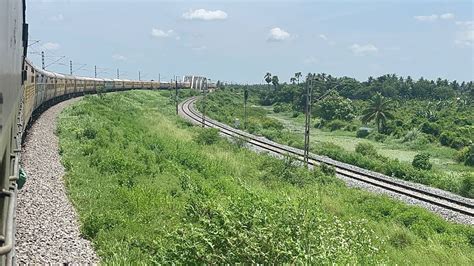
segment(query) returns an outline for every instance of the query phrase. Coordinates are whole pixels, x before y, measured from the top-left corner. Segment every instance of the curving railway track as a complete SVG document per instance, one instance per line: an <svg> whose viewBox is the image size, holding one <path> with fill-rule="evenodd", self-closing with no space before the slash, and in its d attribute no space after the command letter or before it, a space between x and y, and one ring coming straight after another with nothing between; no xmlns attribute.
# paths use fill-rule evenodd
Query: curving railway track
<svg viewBox="0 0 474 266"><path fill-rule="evenodd" d="M336 169L337 176L346 180L353 180L389 193L403 196L408 198L417 205L421 205L437 212L449 219L468 224L474 224L474 200L465 198L437 189L432 188L422 185L396 179L377 173L333 160L327 157L310 154L309 165L317 165L324 163L332 166ZM264 138L256 136L234 128L206 117L205 120L205 126L219 129L221 133L226 136L243 138L248 143L261 150L268 151L277 155L291 155L303 162L303 150L276 143ZM194 107L197 97L192 97L181 103L179 108L182 116L195 123L202 124L202 114L197 111ZM447 210L449 214L445 214Z"/></svg>

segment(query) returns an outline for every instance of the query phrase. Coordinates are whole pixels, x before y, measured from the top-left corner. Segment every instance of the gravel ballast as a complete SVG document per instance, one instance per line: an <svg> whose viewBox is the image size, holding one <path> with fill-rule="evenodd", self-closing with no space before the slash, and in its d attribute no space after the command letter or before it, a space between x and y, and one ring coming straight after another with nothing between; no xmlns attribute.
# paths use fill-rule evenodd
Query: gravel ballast
<svg viewBox="0 0 474 266"><path fill-rule="evenodd" d="M28 179L23 189L18 192L18 199L16 225L16 259L18 264L98 264L98 258L89 241L81 237L79 227L78 216L74 208L68 199L63 178L65 170L60 161L58 138L55 134L58 114L66 107L79 99L72 99L53 106L42 114L34 124L29 131L22 149L22 166L28 174Z"/></svg>

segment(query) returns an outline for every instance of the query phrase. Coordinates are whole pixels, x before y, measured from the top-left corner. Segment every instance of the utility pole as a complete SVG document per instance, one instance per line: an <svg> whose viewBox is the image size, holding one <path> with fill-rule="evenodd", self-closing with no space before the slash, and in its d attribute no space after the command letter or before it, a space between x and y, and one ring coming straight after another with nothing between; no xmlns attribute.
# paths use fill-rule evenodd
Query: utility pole
<svg viewBox="0 0 474 266"><path fill-rule="evenodd" d="M312 74L308 74L308 75L305 86L306 86L306 104L305 113L306 111L305 118L306 116L305 123L305 133L304 154L304 162L306 166L307 167L308 167L309 161L309 143L310 139L311 117L311 100L313 85L313 76Z"/></svg>
<svg viewBox="0 0 474 266"><path fill-rule="evenodd" d="M41 52L42 62L42 69L45 70L45 58L44 51Z"/></svg>
<svg viewBox="0 0 474 266"><path fill-rule="evenodd" d="M117 71L117 79L120 79L120 72L118 68Z"/></svg>
<svg viewBox="0 0 474 266"><path fill-rule="evenodd" d="M179 103L178 94L178 85L177 76L175 79L175 97L176 111L176 115L178 115L178 101Z"/></svg>
<svg viewBox="0 0 474 266"><path fill-rule="evenodd" d="M141 81L141 73L142 72L138 71L138 80Z"/></svg>
<svg viewBox="0 0 474 266"><path fill-rule="evenodd" d="M97 77L97 66L94 66L94 75L96 79Z"/></svg>
<svg viewBox="0 0 474 266"><path fill-rule="evenodd" d="M74 61L70 60L70 75L74 74L73 73L73 62Z"/></svg>
<svg viewBox="0 0 474 266"><path fill-rule="evenodd" d="M207 95L208 83L207 78L204 79L205 85L203 89L203 105L202 122L202 127L205 128L205 124L206 108Z"/></svg>
<svg viewBox="0 0 474 266"><path fill-rule="evenodd" d="M247 129L247 102L249 94L248 90L248 86L246 86L244 90L244 129Z"/></svg>

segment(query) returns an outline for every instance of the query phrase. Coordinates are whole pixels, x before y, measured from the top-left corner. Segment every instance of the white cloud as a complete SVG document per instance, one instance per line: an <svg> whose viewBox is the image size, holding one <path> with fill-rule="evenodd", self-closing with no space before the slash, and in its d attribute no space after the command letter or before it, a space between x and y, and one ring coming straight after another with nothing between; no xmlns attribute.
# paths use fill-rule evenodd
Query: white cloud
<svg viewBox="0 0 474 266"><path fill-rule="evenodd" d="M469 30L462 31L457 33L456 36L455 43L462 46L473 46L474 42L474 29L467 29Z"/></svg>
<svg viewBox="0 0 474 266"><path fill-rule="evenodd" d="M328 37L326 35L322 34L320 34L319 37L325 41L329 40L328 39Z"/></svg>
<svg viewBox="0 0 474 266"><path fill-rule="evenodd" d="M155 28L153 28L151 32L151 35L154 37L160 38L164 38L172 36L174 33L174 31L172 30L167 30L167 31Z"/></svg>
<svg viewBox="0 0 474 266"><path fill-rule="evenodd" d="M460 28L460 30L456 33L456 37L455 42L457 45L464 46L473 46L474 42L474 21L457 21L456 23Z"/></svg>
<svg viewBox="0 0 474 266"><path fill-rule="evenodd" d="M474 27L474 21L470 20L472 21L456 21L456 25L462 26L473 27Z"/></svg>
<svg viewBox="0 0 474 266"><path fill-rule="evenodd" d="M41 49L48 50L58 50L60 48L60 44L51 42L46 42L48 43L44 43L41 47L43 48Z"/></svg>
<svg viewBox="0 0 474 266"><path fill-rule="evenodd" d="M353 53L354 55L359 56L363 56L377 53L379 49L373 45L371 44L360 45L356 43L356 44L351 45L349 48Z"/></svg>
<svg viewBox="0 0 474 266"><path fill-rule="evenodd" d="M456 16L452 13L444 13L446 14L441 14L440 17L441 19L448 20L452 19Z"/></svg>
<svg viewBox="0 0 474 266"><path fill-rule="evenodd" d="M193 49L191 50L198 51L202 51L207 49L207 47L205 46L196 46L191 48Z"/></svg>
<svg viewBox="0 0 474 266"><path fill-rule="evenodd" d="M128 59L124 56L119 54L115 54L111 57L115 60L120 61L125 61Z"/></svg>
<svg viewBox="0 0 474 266"><path fill-rule="evenodd" d="M271 28L268 39L270 41L283 41L288 39L292 36L289 33L282 29L278 27L276 27L272 29Z"/></svg>
<svg viewBox="0 0 474 266"><path fill-rule="evenodd" d="M306 64L314 64L319 62L320 61L316 58L312 56L310 57L308 57L303 60L303 63Z"/></svg>
<svg viewBox="0 0 474 266"><path fill-rule="evenodd" d="M439 17L438 15L434 14L427 16L414 16L415 19L419 21L426 22L432 22L436 21Z"/></svg>
<svg viewBox="0 0 474 266"><path fill-rule="evenodd" d="M64 16L61 14L60 14L53 16L49 17L49 20L55 22L59 22L64 20Z"/></svg>
<svg viewBox="0 0 474 266"><path fill-rule="evenodd" d="M204 20L208 21L213 20L224 20L228 17L227 13L221 10L216 10L214 11L202 9L197 9L195 10L190 10L182 15L183 18L189 20Z"/></svg>

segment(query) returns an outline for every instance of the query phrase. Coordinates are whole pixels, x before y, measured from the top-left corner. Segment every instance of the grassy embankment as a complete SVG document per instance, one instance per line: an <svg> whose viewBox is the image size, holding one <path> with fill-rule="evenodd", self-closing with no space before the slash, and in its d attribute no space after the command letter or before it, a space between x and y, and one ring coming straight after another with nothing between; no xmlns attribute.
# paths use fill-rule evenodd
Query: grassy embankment
<svg viewBox="0 0 474 266"><path fill-rule="evenodd" d="M346 187L326 170L326 174L320 169L311 172L293 165L290 159L284 161L257 154L219 138L215 132L194 127L174 116L174 109L167 92L147 91L135 91L107 95L102 99L96 96L88 96L61 114L58 132L60 139L62 159L67 171L66 182L70 198L78 210L84 236L91 239L104 264L193 263L233 263L237 262L260 263L302 262L316 264L371 264L387 262L391 264L472 264L474 259L474 231L472 227L451 224L422 209L408 206L393 200Z"/></svg>
<svg viewBox="0 0 474 266"><path fill-rule="evenodd" d="M474 174L473 167L466 166L453 160L455 150L430 143L421 144L412 142L404 143L397 139L390 137L381 142L366 138L357 138L355 132L312 128L311 148L314 153L328 156L335 159L406 180L422 183L450 191L468 197L474 198ZM283 112L275 113L272 107L265 107L257 105L258 99L255 95L250 98L248 110L248 124L247 131L256 134L261 135L280 143L302 148L304 139L304 115L294 116L292 112ZM243 128L244 114L242 100L242 90L230 90L226 89L209 95L207 103L207 114L214 119L233 125L234 119L238 118L241 122L241 128ZM432 156L430 161L435 165L432 170L420 170L412 167L411 162L418 152L427 152ZM358 143L369 143L375 147L377 154L371 153L366 155L355 152L355 148ZM318 124L318 118L314 118L313 124ZM198 108L201 109L201 103L198 103Z"/></svg>

